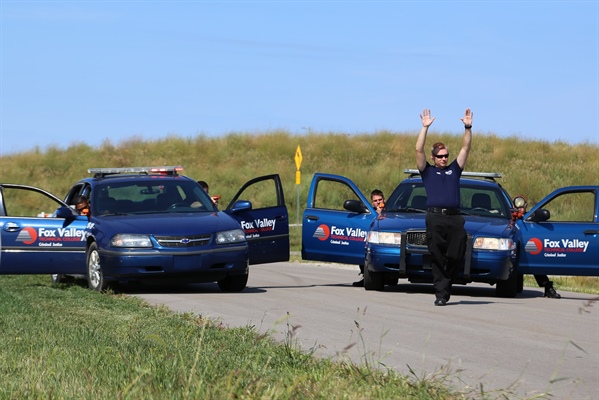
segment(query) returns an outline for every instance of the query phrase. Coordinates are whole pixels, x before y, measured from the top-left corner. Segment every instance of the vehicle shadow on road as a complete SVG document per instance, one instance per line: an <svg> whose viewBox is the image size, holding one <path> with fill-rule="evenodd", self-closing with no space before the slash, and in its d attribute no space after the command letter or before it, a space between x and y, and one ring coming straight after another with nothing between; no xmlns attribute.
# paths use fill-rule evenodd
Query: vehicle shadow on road
<svg viewBox="0 0 599 400"><path fill-rule="evenodd" d="M488 298L499 299L495 294L495 287L493 286L454 285L452 288L452 303L455 296L460 296L480 298ZM386 286L384 291L391 293L420 294L429 294L434 295L434 289L432 284L423 284L407 283L390 286ZM515 298L519 299L543 297L543 291L532 288L525 288L522 292L517 294Z"/></svg>

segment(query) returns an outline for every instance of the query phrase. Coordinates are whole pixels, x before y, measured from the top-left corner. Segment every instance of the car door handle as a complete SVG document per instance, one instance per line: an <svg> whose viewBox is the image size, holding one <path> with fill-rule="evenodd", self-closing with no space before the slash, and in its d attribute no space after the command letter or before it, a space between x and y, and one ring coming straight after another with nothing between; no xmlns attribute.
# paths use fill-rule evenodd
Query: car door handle
<svg viewBox="0 0 599 400"><path fill-rule="evenodd" d="M590 235L599 234L599 230L586 230L582 232L586 235Z"/></svg>
<svg viewBox="0 0 599 400"><path fill-rule="evenodd" d="M9 222L5 224L4 229L5 231L10 232L15 232L20 230L21 228L22 227L18 224L11 222Z"/></svg>
<svg viewBox="0 0 599 400"><path fill-rule="evenodd" d="M306 219L310 220L314 220L314 221L319 219L319 217L314 215L308 215L307 214Z"/></svg>

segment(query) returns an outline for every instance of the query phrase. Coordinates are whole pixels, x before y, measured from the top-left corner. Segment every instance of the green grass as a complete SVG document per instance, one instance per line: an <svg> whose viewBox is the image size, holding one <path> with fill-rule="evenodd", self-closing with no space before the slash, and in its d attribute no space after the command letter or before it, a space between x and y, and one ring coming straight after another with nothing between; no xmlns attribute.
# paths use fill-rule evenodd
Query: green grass
<svg viewBox="0 0 599 400"><path fill-rule="evenodd" d="M76 285L50 286L49 277L1 276L0 285L0 399L43 398L195 399L200 398L362 399L373 398L447 399L511 397L509 393L462 393L450 390L445 384L448 372L441 371L425 379L414 376L404 377L379 367L376 359L363 366L317 359L295 347L291 332L285 343L276 344L250 327L229 329L194 314L172 314L167 309L151 307L137 299L110 294L98 294ZM74 182L87 175L87 168L165 165L184 165L186 175L209 182L211 194L223 196L220 203L224 208L244 182L256 176L277 173L281 175L291 223L296 223L297 197L295 153L299 144L303 153L299 207L301 216L313 173L324 172L348 176L367 194L376 187L388 195L405 176L402 170L415 167L415 143L417 132L381 132L352 135L324 132L298 136L282 130L259 134L233 133L220 138L170 136L154 142L133 138L117 144L106 141L96 149L79 142L65 148L33 149L27 152L0 157L0 182L37 186L63 197ZM599 146L588 143L572 145L561 142L528 141L515 137L504 138L475 132L472 149L466 171L502 172L501 184L514 196L522 193L529 199L529 208L555 188L568 185L599 184ZM555 277L556 289L599 294L598 278L576 277ZM460 147L461 135L430 131L427 143L442 141L455 151ZM290 227L292 259L297 259L301 246L301 228ZM526 286L537 287L533 278L526 277Z"/></svg>
<svg viewBox="0 0 599 400"><path fill-rule="evenodd" d="M425 379L403 377L389 371L316 358L297 349L293 341L290 327L287 341L281 344L274 343L268 335L259 334L251 327L227 329L212 321L190 313L174 314L162 307L151 307L137 298L92 292L78 285L51 285L49 276L1 276L0 281L0 394L1 399L45 398L72 399L86 398L93 399L221 399L225 398L336 399L377 399L400 398L423 399L461 399L469 397L466 393L453 392L446 388L443 374Z"/></svg>

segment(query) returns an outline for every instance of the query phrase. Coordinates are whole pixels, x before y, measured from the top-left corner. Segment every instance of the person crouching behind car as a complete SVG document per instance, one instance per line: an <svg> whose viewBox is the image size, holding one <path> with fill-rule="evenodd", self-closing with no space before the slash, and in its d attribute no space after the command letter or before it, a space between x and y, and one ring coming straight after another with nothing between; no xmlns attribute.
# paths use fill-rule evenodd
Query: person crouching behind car
<svg viewBox="0 0 599 400"><path fill-rule="evenodd" d="M86 216L90 216L89 215L90 208L88 199L85 196L79 195L75 197L73 201L75 205L75 210L76 210L78 214Z"/></svg>
<svg viewBox="0 0 599 400"><path fill-rule="evenodd" d="M380 215L383 208L384 208L384 204L385 200L383 192L378 189L376 189L371 192L371 202L377 213ZM352 283L353 287L364 287L364 279L363 278L360 280ZM364 275L364 264L359 265L360 271L360 275Z"/></svg>

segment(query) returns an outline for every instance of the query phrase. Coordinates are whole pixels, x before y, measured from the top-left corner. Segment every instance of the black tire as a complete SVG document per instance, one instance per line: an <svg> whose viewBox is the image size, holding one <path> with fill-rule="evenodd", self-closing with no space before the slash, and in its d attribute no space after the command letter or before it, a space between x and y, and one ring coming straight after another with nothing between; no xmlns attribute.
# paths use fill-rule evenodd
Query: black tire
<svg viewBox="0 0 599 400"><path fill-rule="evenodd" d="M524 275L522 274L518 274L517 291L517 293L521 293L523 292L524 284Z"/></svg>
<svg viewBox="0 0 599 400"><path fill-rule="evenodd" d="M235 275L229 276L217 282L220 289L225 292L239 292L245 289L248 281L249 273L241 275Z"/></svg>
<svg viewBox="0 0 599 400"><path fill-rule="evenodd" d="M102 268L100 263L100 259L96 243L91 243L89 247L87 252L86 265L86 273L87 281L89 289L100 292L106 290L108 286L103 274Z"/></svg>
<svg viewBox="0 0 599 400"><path fill-rule="evenodd" d="M509 278L503 281L498 281L496 285L496 297L505 298L513 298L517 295L518 291L518 278L519 274L515 270L510 274Z"/></svg>
<svg viewBox="0 0 599 400"><path fill-rule="evenodd" d="M365 290L370 290L383 291L385 286L384 281L384 274L370 271L368 263L364 268L364 286Z"/></svg>

